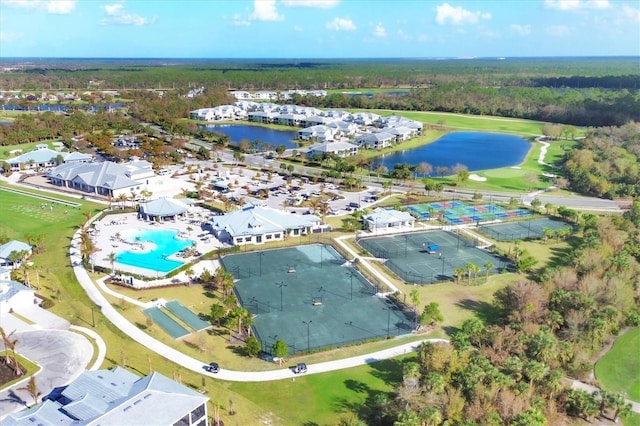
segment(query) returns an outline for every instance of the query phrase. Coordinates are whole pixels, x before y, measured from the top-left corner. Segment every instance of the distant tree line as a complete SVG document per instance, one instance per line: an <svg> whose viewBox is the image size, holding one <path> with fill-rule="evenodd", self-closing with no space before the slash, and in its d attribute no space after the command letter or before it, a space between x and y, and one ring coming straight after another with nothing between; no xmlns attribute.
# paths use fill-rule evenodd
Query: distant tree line
<svg viewBox="0 0 640 426"><path fill-rule="evenodd" d="M145 89L171 90L183 95L191 88L204 87L209 89L202 106L213 106L226 101L219 93L231 89L254 90L398 88L411 89L408 96L375 95L371 98L338 94L322 98L298 98L294 100L308 105L341 108L372 108L403 110L437 111L534 119L583 126L602 126L621 125L631 120L640 121L640 76L635 58L511 59L502 61L486 59L464 61L458 60L436 61L421 60L263 61L200 61L196 63L171 66L159 66L154 63L126 63L122 68L110 63L82 62L72 68L62 68L54 62L24 71L0 73L0 86L8 90L86 90L113 89L122 91Z"/></svg>

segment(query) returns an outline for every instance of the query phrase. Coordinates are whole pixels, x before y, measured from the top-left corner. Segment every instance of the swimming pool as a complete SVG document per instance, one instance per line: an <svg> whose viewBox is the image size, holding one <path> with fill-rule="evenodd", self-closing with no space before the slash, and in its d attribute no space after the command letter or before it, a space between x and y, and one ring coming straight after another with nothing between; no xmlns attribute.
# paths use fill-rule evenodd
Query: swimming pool
<svg viewBox="0 0 640 426"><path fill-rule="evenodd" d="M153 243L151 244L145 244L145 248L149 248L149 250L141 251L135 251L129 250L118 253L116 257L116 262L122 264L146 269L163 273L168 272L184 264L178 261L168 259L166 258L192 245L194 241L176 238L178 234L178 230L146 230L138 229L123 233L122 239L130 243Z"/></svg>

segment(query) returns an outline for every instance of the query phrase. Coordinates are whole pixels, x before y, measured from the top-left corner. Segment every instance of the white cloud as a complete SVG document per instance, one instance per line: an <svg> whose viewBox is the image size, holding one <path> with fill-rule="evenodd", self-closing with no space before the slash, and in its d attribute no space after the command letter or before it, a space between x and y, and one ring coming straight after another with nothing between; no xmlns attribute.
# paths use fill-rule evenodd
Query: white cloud
<svg viewBox="0 0 640 426"><path fill-rule="evenodd" d="M398 29L396 33L398 38L402 39L403 40L410 40L413 38L403 30L402 29Z"/></svg>
<svg viewBox="0 0 640 426"><path fill-rule="evenodd" d="M298 32L302 32L303 30L303 28L302 27L298 25L294 25L293 30L294 28L294 31Z"/></svg>
<svg viewBox="0 0 640 426"><path fill-rule="evenodd" d="M279 21L285 18L277 12L275 0L254 0L254 8L253 12L249 16L249 20L254 21Z"/></svg>
<svg viewBox="0 0 640 426"><path fill-rule="evenodd" d="M464 9L460 6L454 7L444 2L443 4L436 7L436 22L441 25L444 25L450 23L454 25L469 24L477 23L481 19L491 19L491 14L489 13L478 11L474 12Z"/></svg>
<svg viewBox="0 0 640 426"><path fill-rule="evenodd" d="M550 9L563 10L576 10L580 8L580 0L545 0L545 7Z"/></svg>
<svg viewBox="0 0 640 426"><path fill-rule="evenodd" d="M510 28L512 32L522 36L525 36L531 34L531 25L510 24Z"/></svg>
<svg viewBox="0 0 640 426"><path fill-rule="evenodd" d="M628 16L633 22L640 23L640 9L634 8L630 6L626 5L623 5L622 9L625 16Z"/></svg>
<svg viewBox="0 0 640 426"><path fill-rule="evenodd" d="M107 15L108 16L100 21L102 25L116 24L119 25L128 25L141 26L156 22L156 16L150 19L136 14L132 14L125 11L123 3L117 3L103 6L103 7Z"/></svg>
<svg viewBox="0 0 640 426"><path fill-rule="evenodd" d="M75 8L77 0L53 0L48 2L46 6L48 13L55 14L68 14L72 12Z"/></svg>
<svg viewBox="0 0 640 426"><path fill-rule="evenodd" d="M545 0L545 7L549 9L559 10L564 11L575 11L587 9L601 10L606 9L612 7L608 0L589 0L585 1L577 0Z"/></svg>
<svg viewBox="0 0 640 426"><path fill-rule="evenodd" d="M586 3L587 7L593 9L607 9L611 7L609 0L591 0Z"/></svg>
<svg viewBox="0 0 640 426"><path fill-rule="evenodd" d="M47 1L35 0L2 0L2 4L6 6L29 9L46 11L51 14L69 14L74 10L78 0L51 0Z"/></svg>
<svg viewBox="0 0 640 426"><path fill-rule="evenodd" d="M304 7L326 9L333 8L339 4L339 0L282 0L282 4L289 7Z"/></svg>
<svg viewBox="0 0 640 426"><path fill-rule="evenodd" d="M325 24L326 28L333 31L353 31L357 28L351 19L339 18L336 17L331 21Z"/></svg>
<svg viewBox="0 0 640 426"><path fill-rule="evenodd" d="M21 8L34 9L42 5L40 1L28 0L3 0L2 3L6 6Z"/></svg>
<svg viewBox="0 0 640 426"><path fill-rule="evenodd" d="M15 41L19 39L24 35L23 33L9 32L4 32L0 31L0 41L5 42L11 42Z"/></svg>
<svg viewBox="0 0 640 426"><path fill-rule="evenodd" d="M569 34L570 32L570 27L562 25L555 25L547 28L547 33L552 36L555 37L563 37Z"/></svg>
<svg viewBox="0 0 640 426"><path fill-rule="evenodd" d="M373 35L377 37L383 38L387 36L387 34L386 30L382 24L380 23L379 23L375 26L374 30Z"/></svg>

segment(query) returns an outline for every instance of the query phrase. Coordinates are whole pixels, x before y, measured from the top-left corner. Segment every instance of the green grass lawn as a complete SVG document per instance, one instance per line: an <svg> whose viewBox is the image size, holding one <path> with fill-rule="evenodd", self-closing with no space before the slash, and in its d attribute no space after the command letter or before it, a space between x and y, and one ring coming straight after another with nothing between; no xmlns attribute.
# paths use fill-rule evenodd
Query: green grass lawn
<svg viewBox="0 0 640 426"><path fill-rule="evenodd" d="M353 418L353 411L364 416L361 405L378 393L390 393L402 380L402 366L404 362L415 359L415 354L406 357L387 360L364 366L317 375L300 376L295 379L264 383L233 383L229 389L247 395L250 400L259 406L268 407L278 414L283 424L308 425L319 425L338 424L342 418Z"/></svg>
<svg viewBox="0 0 640 426"><path fill-rule="evenodd" d="M624 425L625 426L640 426L640 414L631 412L629 415L622 417L622 421Z"/></svg>
<svg viewBox="0 0 640 426"><path fill-rule="evenodd" d="M615 392L625 392L629 398L635 401L640 401L640 358L638 348L640 348L640 327L636 327L617 339L612 348L595 364L595 373L598 380L604 389Z"/></svg>

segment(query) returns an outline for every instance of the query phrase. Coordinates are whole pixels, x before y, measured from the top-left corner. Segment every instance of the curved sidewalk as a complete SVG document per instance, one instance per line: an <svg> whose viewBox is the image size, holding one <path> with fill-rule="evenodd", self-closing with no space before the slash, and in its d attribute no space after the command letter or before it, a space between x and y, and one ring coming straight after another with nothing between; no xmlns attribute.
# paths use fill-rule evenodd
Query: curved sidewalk
<svg viewBox="0 0 640 426"><path fill-rule="evenodd" d="M229 381L250 382L268 381L292 378L296 376L290 368L286 368L278 370L258 372L245 372L222 369L216 374L206 372L203 368L207 363L189 356L153 338L139 329L113 308L91 279L82 264L79 248L79 230L73 237L70 247L70 260L76 276L79 282L90 298L98 307L108 320L135 341L162 356L194 372ZM349 358L309 365L307 374L319 373L358 366L405 354L416 349L422 342L447 342L447 339L425 339L420 341L415 341L377 352Z"/></svg>

